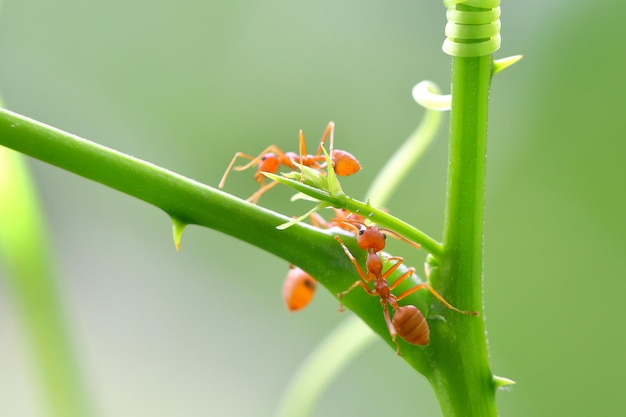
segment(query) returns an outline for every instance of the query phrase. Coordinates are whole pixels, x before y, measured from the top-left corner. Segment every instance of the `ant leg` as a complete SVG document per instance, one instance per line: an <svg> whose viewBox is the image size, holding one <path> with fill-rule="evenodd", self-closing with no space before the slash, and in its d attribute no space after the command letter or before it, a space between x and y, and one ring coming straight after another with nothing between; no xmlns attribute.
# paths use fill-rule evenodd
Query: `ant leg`
<svg viewBox="0 0 626 417"><path fill-rule="evenodd" d="M391 261L396 260L397 262L393 265L384 273L382 277L386 280L403 262L403 258L398 256L387 257L387 261ZM411 276L415 273L415 268L411 267L407 271L398 278L396 280L390 287L390 291L392 291L399 285L407 278ZM401 298L396 298L399 299Z"/></svg>
<svg viewBox="0 0 626 417"><path fill-rule="evenodd" d="M328 136L330 136L330 143L329 154L332 154L332 152L334 148L334 131L335 125L333 121L329 122L324 132L319 145L316 155L317 157L321 156L322 152L322 148L326 141Z"/></svg>
<svg viewBox="0 0 626 417"><path fill-rule="evenodd" d="M422 289L426 288L433 295L443 304L449 309L464 314L469 315L478 316L478 312L461 310L455 307L445 300L441 294L440 294L433 288L427 283L422 283L404 292L397 297L397 300L400 300L413 293Z"/></svg>
<svg viewBox="0 0 626 417"><path fill-rule="evenodd" d="M361 267L350 251L348 247L344 244L340 237L336 235L334 238L339 243L350 260L363 280L368 282L370 281L368 277L363 271Z"/></svg>
<svg viewBox="0 0 626 417"><path fill-rule="evenodd" d="M360 280L359 280L357 281L356 281L347 289L337 294L337 297L340 299L357 287L360 286L370 295L374 296L378 296L379 295L377 291L375 290L370 289L364 281Z"/></svg>
<svg viewBox="0 0 626 417"><path fill-rule="evenodd" d="M390 236L403 241L409 244L417 249L421 248L421 245L408 239L405 237L391 230L387 229L378 229L381 231L385 232L385 234L390 235Z"/></svg>
<svg viewBox="0 0 626 417"><path fill-rule="evenodd" d="M407 278L411 276L415 273L415 269L411 267L409 270L402 275L390 286L390 290L392 291Z"/></svg>
<svg viewBox="0 0 626 417"><path fill-rule="evenodd" d="M299 162L302 166L303 164L304 158L307 154L306 145L304 134L302 129L300 129L299 132ZM304 181L304 172L302 168L303 167L300 167L301 175L300 182L303 183Z"/></svg>
<svg viewBox="0 0 626 417"><path fill-rule="evenodd" d="M299 155L302 160L303 156L307 155L307 152L305 139L304 134L302 129L300 129L299 132Z"/></svg>
<svg viewBox="0 0 626 417"><path fill-rule="evenodd" d="M326 165L321 164L321 162L325 161L325 157L321 155L321 146L318 150L317 155L309 155L307 152L305 139L304 134L301 129L299 132L299 153L298 157L299 159L297 162L302 166L306 166L317 170L322 168ZM304 171L301 166L301 182L304 182Z"/></svg>
<svg viewBox="0 0 626 417"><path fill-rule="evenodd" d="M396 345L396 352L400 357L400 345L397 339L397 333L390 317L388 307L386 302L381 297L381 305L383 309L383 315L390 335L392 340Z"/></svg>
<svg viewBox="0 0 626 417"><path fill-rule="evenodd" d="M388 268L382 276L382 278L386 280L403 262L403 258L398 256L393 256L384 258L388 261L398 261ZM392 290L403 281L407 277L411 275L415 272L415 268L411 268L395 281L393 285L390 286L390 290Z"/></svg>
<svg viewBox="0 0 626 417"><path fill-rule="evenodd" d="M274 181L271 182L271 183L264 185L257 191L250 196L246 201L247 201L253 204L257 204L257 203L260 198L264 193L278 184L278 182Z"/></svg>
<svg viewBox="0 0 626 417"><path fill-rule="evenodd" d="M369 294L373 296L379 295L377 291L370 289L365 282L369 282L368 277L363 271L359 264L350 251L345 245L339 236L335 236L335 238L342 247L345 253L353 264L361 278L360 280L356 281L347 289L337 294L337 297L340 299L348 293L357 287L360 286ZM343 304L340 304L339 311L343 311Z"/></svg>
<svg viewBox="0 0 626 417"><path fill-rule="evenodd" d="M372 290L367 286L363 280L360 280L356 281L347 289L337 294L337 298L341 300L344 296L357 287L360 286L369 294L373 296L375 296L379 295L377 291L376 290ZM342 312L344 311L343 305L340 301L339 311Z"/></svg>
<svg viewBox="0 0 626 417"><path fill-rule="evenodd" d="M247 169L263 160L264 157L269 153L275 153L281 161L284 158L285 154L280 148L275 145L270 145L257 156L244 166L234 167L234 169L238 171L242 171Z"/></svg>
<svg viewBox="0 0 626 417"><path fill-rule="evenodd" d="M223 188L224 184L229 173L232 169L239 171L245 170L258 163L262 160L265 155L272 152L278 156L281 161L284 157L284 153L275 145L270 145L257 156L255 157L249 155L242 152L237 152L234 156L227 168L218 186L220 189ZM234 167L235 161L240 157L250 159L250 162L242 166Z"/></svg>
<svg viewBox="0 0 626 417"><path fill-rule="evenodd" d="M329 229L331 226L322 216L317 213L313 213L308 217L310 217L310 221L313 226L323 229Z"/></svg>
<svg viewBox="0 0 626 417"><path fill-rule="evenodd" d="M232 169L236 160L240 157L246 158L254 161L256 158L252 156L246 154L242 152L237 152L234 156L227 168L218 186L220 189L223 188L224 184L226 180L227 176Z"/></svg>

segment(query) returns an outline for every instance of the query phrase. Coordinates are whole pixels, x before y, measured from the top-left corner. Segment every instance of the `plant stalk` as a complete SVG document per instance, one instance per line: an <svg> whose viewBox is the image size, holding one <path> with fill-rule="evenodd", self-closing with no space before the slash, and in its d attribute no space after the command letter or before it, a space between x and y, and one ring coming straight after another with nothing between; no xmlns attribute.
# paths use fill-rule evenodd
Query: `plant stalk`
<svg viewBox="0 0 626 417"><path fill-rule="evenodd" d="M431 276L432 285L445 294L449 302L461 309L479 311L480 318L461 315L436 305L433 313L440 313L444 320L432 320L431 352L436 365L429 377L434 388L445 417L496 416L495 399L495 385L488 361L482 294L483 235L488 101L492 61L491 55L470 58L454 57L452 67L452 106L450 124L449 166L443 241L444 255L440 265Z"/></svg>
<svg viewBox="0 0 626 417"><path fill-rule="evenodd" d="M161 209L173 219L177 237L185 224L196 224L219 231L256 246L302 268L313 276L333 294L344 290L355 281L355 268L333 237L341 233L347 245L357 254L357 247L352 235L346 232L323 230L300 222L284 230L278 230L277 226L288 222L290 218L255 205L165 169L4 109L0 109L0 144L135 197ZM360 317L390 344L391 340L380 310L379 300L361 291L356 291L341 301ZM423 291L407 297L407 302L420 305L424 298ZM407 271L404 265L398 269L398 275Z"/></svg>

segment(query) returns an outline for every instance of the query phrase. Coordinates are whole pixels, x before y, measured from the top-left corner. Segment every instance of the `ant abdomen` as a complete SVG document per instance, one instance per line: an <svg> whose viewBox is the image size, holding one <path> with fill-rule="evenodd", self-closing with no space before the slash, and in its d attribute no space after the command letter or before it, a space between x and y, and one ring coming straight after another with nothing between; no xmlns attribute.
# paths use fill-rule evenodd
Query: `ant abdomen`
<svg viewBox="0 0 626 417"><path fill-rule="evenodd" d="M425 318L419 309L412 305L408 305L397 308L393 317L392 322L397 334L409 343L416 345L427 345L429 342L429 328Z"/></svg>
<svg viewBox="0 0 626 417"><path fill-rule="evenodd" d="M302 269L293 265L290 265L289 270L283 285L282 292L283 298L289 311L297 311L306 307L311 301L315 293L317 283L315 279Z"/></svg>

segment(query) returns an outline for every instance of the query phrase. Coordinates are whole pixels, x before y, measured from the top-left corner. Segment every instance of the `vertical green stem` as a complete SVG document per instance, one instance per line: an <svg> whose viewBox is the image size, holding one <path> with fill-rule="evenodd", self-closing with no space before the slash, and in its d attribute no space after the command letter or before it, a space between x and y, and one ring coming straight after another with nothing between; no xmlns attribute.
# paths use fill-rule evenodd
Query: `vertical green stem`
<svg viewBox="0 0 626 417"><path fill-rule="evenodd" d="M495 401L495 384L489 367L484 318L482 311L482 264L487 119L488 97L491 75L491 54L478 57L462 58L456 56L453 60L451 128L449 155L449 171L444 231L444 255L440 265L431 276L432 284L443 293L451 303L462 309L480 311L482 316L478 318L442 310L440 306L433 312L441 315L445 320L432 320L432 353L436 364L430 377L445 416L496 416Z"/></svg>

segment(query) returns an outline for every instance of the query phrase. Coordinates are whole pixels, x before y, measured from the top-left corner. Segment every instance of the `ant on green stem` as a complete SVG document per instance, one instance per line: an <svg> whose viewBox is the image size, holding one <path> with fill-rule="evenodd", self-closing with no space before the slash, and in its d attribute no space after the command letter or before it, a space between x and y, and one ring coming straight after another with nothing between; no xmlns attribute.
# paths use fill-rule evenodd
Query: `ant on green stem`
<svg viewBox="0 0 626 417"><path fill-rule="evenodd" d="M361 279L357 280L344 291L338 294L338 298L340 299L357 287L361 287L370 295L380 297L384 318L391 336L397 347L396 354L400 355L400 345L396 338L398 335L409 343L416 345L427 345L429 341L429 332L428 325L422 313L413 305L401 306L397 302L413 293L422 289L426 289L448 308L463 314L477 316L477 312L460 310L449 303L435 290L427 283L421 283L405 291L397 296L391 292L407 278L414 274L415 270L412 266L391 285L387 280L391 275L403 262L403 258L396 256L387 257L386 261L396 261L383 273L383 259L379 253L385 248L386 233L419 248L419 245L390 230L380 229L375 225L368 226L361 222L348 219L344 223L351 226L357 233L357 243L361 249L367 251L366 266L367 273L363 271L356 259L338 235L335 237L356 269ZM393 321L390 317L388 305L394 310ZM374 289L369 288L368 283L374 281Z"/></svg>
<svg viewBox="0 0 626 417"><path fill-rule="evenodd" d="M276 173L282 164L295 171L297 168L297 164L305 166L321 171L326 168L325 157L322 153L322 149L328 137L330 137L330 156L335 173L340 176L352 175L361 169L360 163L353 155L346 151L334 149L334 122L329 122L325 130L317 150L317 153L313 155L307 154L306 145L303 131L299 130L299 154L292 152L283 152L277 145L270 145L256 157L240 152L236 153L227 168L218 186L221 190L224 185L227 177L231 170L243 171L257 164L257 170L254 176L255 180L261 184L261 188L246 200L252 203L256 203L264 193L275 186L276 182L265 184L265 177L262 172ZM241 157L251 160L247 164L240 166L234 166L236 160Z"/></svg>
<svg viewBox="0 0 626 417"><path fill-rule="evenodd" d="M308 273L295 265L290 265L289 270L283 284L282 291L283 300L289 311L298 311L308 306L312 299L316 290L317 281ZM346 226L346 222L349 218L354 221L365 221L362 216L350 213L344 209L333 208L335 216L328 222L321 216L317 213L310 214L310 220L312 225L323 229L329 229L333 227L338 227L349 231L352 229Z"/></svg>

